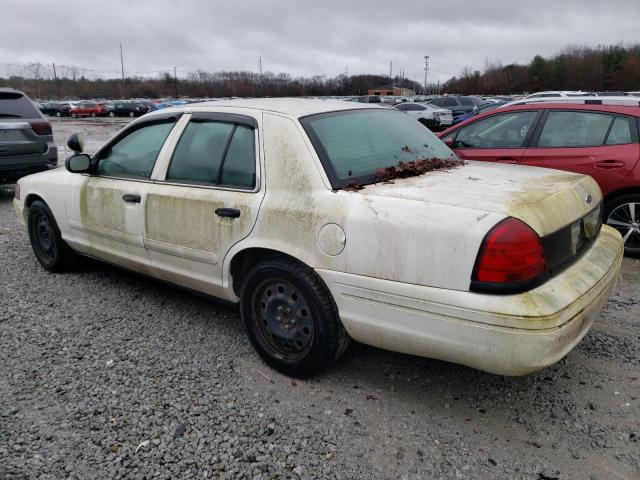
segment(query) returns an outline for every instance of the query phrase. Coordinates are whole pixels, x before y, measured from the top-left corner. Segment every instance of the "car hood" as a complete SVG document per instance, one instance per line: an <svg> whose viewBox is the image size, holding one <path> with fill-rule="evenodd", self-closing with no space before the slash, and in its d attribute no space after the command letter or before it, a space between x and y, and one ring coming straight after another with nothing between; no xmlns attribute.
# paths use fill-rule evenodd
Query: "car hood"
<svg viewBox="0 0 640 480"><path fill-rule="evenodd" d="M373 201L375 197L386 197L433 204L441 204L518 218L528 224L541 236L554 232L588 213L602 200L602 193L596 182L590 177L578 174L542 168L475 161L468 161L464 166L440 171L433 171L419 176L370 185L358 192Z"/></svg>

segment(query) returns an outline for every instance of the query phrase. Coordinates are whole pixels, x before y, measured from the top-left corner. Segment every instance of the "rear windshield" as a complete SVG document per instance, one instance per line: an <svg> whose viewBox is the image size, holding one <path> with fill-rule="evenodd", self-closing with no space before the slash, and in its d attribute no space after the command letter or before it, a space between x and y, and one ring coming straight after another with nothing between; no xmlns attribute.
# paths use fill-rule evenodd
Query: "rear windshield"
<svg viewBox="0 0 640 480"><path fill-rule="evenodd" d="M18 92L0 92L0 118L37 118L41 116L36 108L26 96Z"/></svg>
<svg viewBox="0 0 640 480"><path fill-rule="evenodd" d="M349 181L365 184L373 182L378 169L396 165L400 162L434 158L445 159L457 159L454 153L423 125L400 111L388 109L359 109L314 115L305 117L300 120L311 140L324 166L333 188L341 188Z"/></svg>
<svg viewBox="0 0 640 480"><path fill-rule="evenodd" d="M474 103L471 98L463 97L458 97L460 104L468 106L473 106L474 104Z"/></svg>

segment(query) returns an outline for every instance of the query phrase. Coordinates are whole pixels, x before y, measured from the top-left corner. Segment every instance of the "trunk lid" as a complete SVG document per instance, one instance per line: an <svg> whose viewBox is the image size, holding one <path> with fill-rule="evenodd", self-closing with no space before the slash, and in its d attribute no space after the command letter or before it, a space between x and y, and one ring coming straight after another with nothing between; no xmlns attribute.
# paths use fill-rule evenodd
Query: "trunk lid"
<svg viewBox="0 0 640 480"><path fill-rule="evenodd" d="M366 196L392 197L437 204L443 204L510 216L524 221L542 237L554 232L589 213L602 199L602 193L596 182L590 177L578 174L542 168L473 161L469 161L466 165L448 170L436 171L405 179L397 179L392 183L367 185L360 193Z"/></svg>

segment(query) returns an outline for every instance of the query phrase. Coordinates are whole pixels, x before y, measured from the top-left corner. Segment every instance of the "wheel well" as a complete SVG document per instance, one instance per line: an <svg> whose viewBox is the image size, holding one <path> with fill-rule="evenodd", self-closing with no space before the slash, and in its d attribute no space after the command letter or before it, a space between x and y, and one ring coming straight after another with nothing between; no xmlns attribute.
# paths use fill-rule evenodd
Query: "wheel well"
<svg viewBox="0 0 640 480"><path fill-rule="evenodd" d="M300 263L300 260L292 256L276 250L261 248L249 248L236 254L231 261L230 268L230 273L232 281L232 286L235 293L239 296L243 278L247 272L256 264L264 261L279 258L288 258Z"/></svg>
<svg viewBox="0 0 640 480"><path fill-rule="evenodd" d="M605 205L616 198L620 196L631 194L640 194L640 187L628 187L630 188L621 189L613 192L604 197L604 204Z"/></svg>
<svg viewBox="0 0 640 480"><path fill-rule="evenodd" d="M46 203L41 197L35 194L30 194L26 197L25 202L25 206L28 207L35 201L38 200L43 201L41 202Z"/></svg>

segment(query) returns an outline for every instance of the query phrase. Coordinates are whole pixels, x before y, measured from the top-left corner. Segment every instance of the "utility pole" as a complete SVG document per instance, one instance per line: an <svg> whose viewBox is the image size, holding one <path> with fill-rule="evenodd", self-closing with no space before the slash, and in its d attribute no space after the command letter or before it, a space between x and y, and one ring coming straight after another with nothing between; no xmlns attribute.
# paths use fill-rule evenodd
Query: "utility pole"
<svg viewBox="0 0 640 480"><path fill-rule="evenodd" d="M120 52L121 66L122 84L123 86L124 84L124 79L125 79L124 75L124 71L123 54L122 44L120 41Z"/></svg>
<svg viewBox="0 0 640 480"><path fill-rule="evenodd" d="M425 65L424 72L425 70L424 83L424 93L426 96L427 92L427 78L429 62L429 56L425 56Z"/></svg>
<svg viewBox="0 0 640 480"><path fill-rule="evenodd" d="M178 90L177 75L176 68L174 65L173 69L174 73L174 98L178 99Z"/></svg>
<svg viewBox="0 0 640 480"><path fill-rule="evenodd" d="M261 92L262 94L263 80L262 67L262 63L261 56L259 58L259 80Z"/></svg>
<svg viewBox="0 0 640 480"><path fill-rule="evenodd" d="M390 62L390 66L389 81L389 87L391 90L393 86L392 83L392 62Z"/></svg>
<svg viewBox="0 0 640 480"><path fill-rule="evenodd" d="M58 100L60 101L60 94L59 83L57 75L55 63L53 61L52 65L53 67L53 71L56 87L56 91Z"/></svg>

